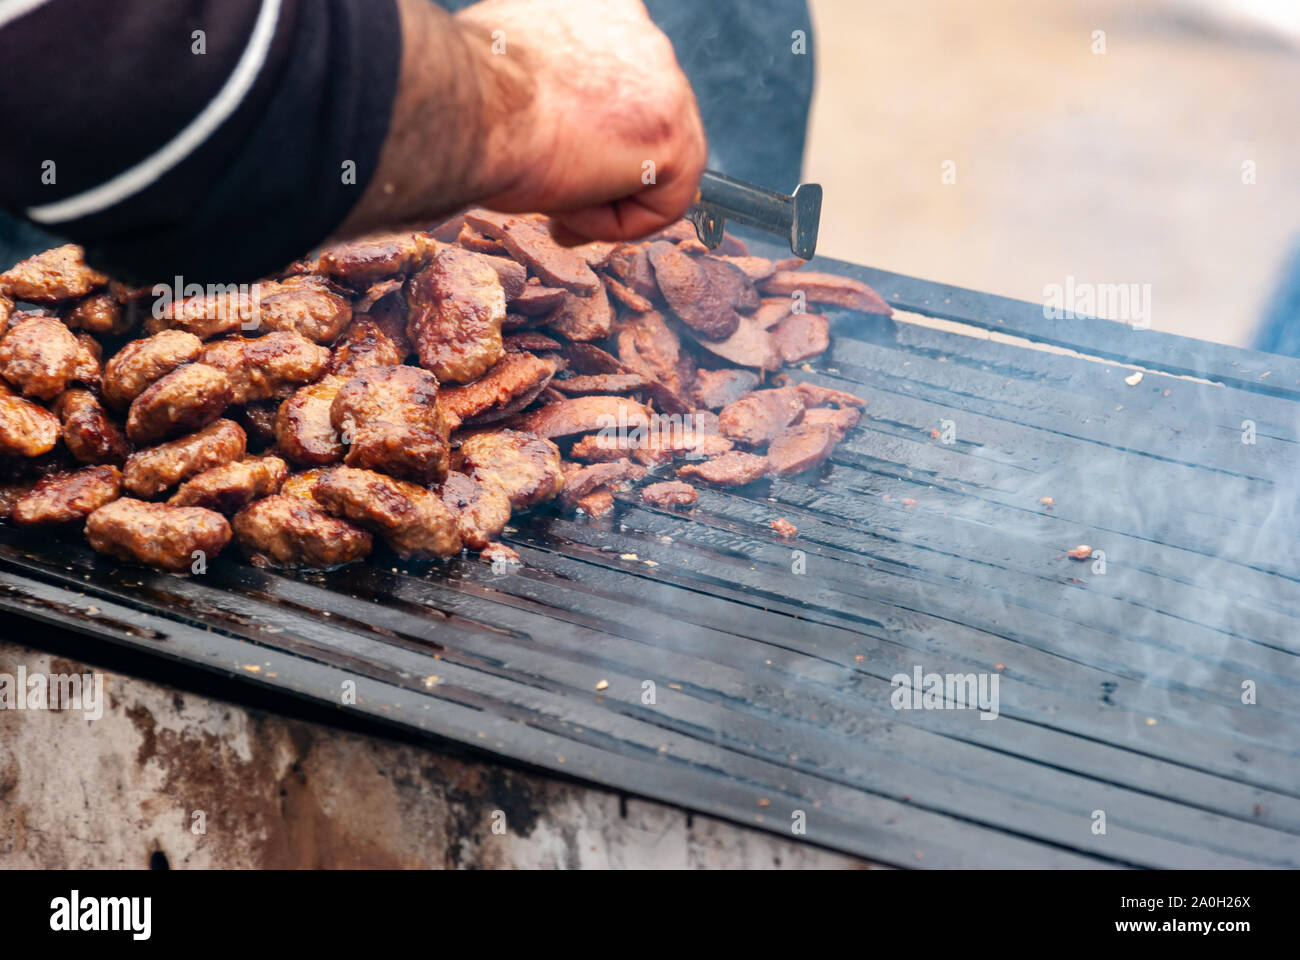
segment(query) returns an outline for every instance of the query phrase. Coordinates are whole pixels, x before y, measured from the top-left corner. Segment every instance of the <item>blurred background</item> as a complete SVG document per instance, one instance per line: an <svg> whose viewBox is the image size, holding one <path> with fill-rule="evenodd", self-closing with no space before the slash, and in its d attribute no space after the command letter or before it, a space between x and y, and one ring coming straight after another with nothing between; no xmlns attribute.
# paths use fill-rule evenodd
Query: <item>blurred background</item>
<svg viewBox="0 0 1300 960"><path fill-rule="evenodd" d="M819 252L847 260L1038 302L1047 283L1151 283L1152 327L1237 345L1249 345L1300 236L1300 0L812 0L818 70L804 178L826 187ZM956 183L942 182L948 161Z"/></svg>

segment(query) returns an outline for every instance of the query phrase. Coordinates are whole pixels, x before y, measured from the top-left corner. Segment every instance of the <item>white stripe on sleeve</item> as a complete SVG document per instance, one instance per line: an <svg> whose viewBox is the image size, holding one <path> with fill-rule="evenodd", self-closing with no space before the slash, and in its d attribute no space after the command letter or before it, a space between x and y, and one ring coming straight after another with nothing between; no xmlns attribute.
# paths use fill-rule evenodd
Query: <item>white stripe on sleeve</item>
<svg viewBox="0 0 1300 960"><path fill-rule="evenodd" d="M29 219L39 223L56 224L100 212L144 190L186 158L235 112L253 84L265 61L275 32L282 0L263 0L247 46L224 86L208 104L176 137L139 163L98 186L63 200L29 208L26 212ZM44 0L9 0L9 3L33 5ZM5 8L0 5L0 17Z"/></svg>

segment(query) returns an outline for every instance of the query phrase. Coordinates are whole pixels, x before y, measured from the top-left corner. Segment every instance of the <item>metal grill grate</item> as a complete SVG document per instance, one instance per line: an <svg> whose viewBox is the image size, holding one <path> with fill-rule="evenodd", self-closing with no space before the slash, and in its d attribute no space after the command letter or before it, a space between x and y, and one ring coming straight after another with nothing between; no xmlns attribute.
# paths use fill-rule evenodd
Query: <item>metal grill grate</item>
<svg viewBox="0 0 1300 960"><path fill-rule="evenodd" d="M1300 574L1295 507L1300 363L1093 320L1047 322L1035 306L829 261L813 266L859 276L901 309L948 318L1148 368L1140 384L1125 383L1130 368L849 313L835 318L832 351L793 377L853 391L869 400L862 422L821 470L729 491L704 489L691 514L660 510L625 494L612 517L593 521L546 511L518 519L509 541L526 565L502 576L475 558L427 567L380 561L327 574L289 575L221 561L192 581L115 565L76 541L38 540L0 529L0 607L320 702L339 705L343 681L357 682L357 711L520 761L790 836L793 813L803 811L809 841L889 863L920 866L1300 866ZM924 672L997 674L1001 700L995 721L968 710L894 710L890 677ZM1080 542L1105 551L1105 569L1062 556ZM782 540L768 525L779 517L796 524L798 539ZM1258 703L1242 704L1244 681L1256 685ZM1105 811L1106 834L1093 833L1096 810ZM1244 420L1252 422L1256 443L1243 443ZM1151 371L1215 379L1214 385Z"/></svg>

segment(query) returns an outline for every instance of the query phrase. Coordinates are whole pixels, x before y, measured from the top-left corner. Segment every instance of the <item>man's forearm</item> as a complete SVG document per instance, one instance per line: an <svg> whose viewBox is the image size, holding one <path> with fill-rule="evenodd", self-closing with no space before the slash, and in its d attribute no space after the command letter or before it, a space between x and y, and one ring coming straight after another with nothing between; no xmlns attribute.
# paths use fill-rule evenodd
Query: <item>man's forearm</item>
<svg viewBox="0 0 1300 960"><path fill-rule="evenodd" d="M427 0L398 0L403 39L401 73L389 128L376 171L358 203L337 232L341 237L392 224L436 217L509 187L510 169L519 162L519 143L511 139L529 121L534 89L519 56L503 58L491 52L491 38L460 27L454 17Z"/></svg>

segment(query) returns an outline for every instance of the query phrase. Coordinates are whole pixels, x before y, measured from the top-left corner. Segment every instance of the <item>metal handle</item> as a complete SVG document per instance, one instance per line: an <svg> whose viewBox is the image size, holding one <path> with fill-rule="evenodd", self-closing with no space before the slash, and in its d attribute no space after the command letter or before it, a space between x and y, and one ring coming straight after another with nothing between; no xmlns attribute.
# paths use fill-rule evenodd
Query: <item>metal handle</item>
<svg viewBox="0 0 1300 960"><path fill-rule="evenodd" d="M701 177L698 202L687 210L687 217L695 225L700 241L712 250L721 242L725 225L729 221L735 221L788 239L793 253L803 259L812 259L816 247L823 190L819 184L800 184L790 196L732 178L712 170L706 170Z"/></svg>

